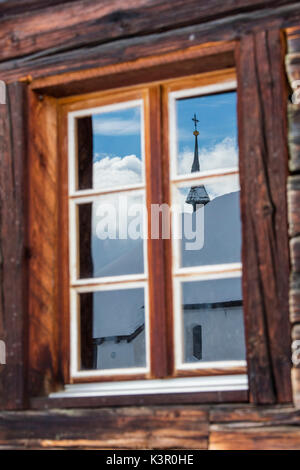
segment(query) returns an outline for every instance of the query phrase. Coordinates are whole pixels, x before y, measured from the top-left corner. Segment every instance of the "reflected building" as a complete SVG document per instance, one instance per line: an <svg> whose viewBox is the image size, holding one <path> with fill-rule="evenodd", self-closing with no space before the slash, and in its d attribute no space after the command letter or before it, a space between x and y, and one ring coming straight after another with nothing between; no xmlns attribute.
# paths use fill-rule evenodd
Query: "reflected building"
<svg viewBox="0 0 300 470"><path fill-rule="evenodd" d="M193 212L195 212L200 205L205 206L210 200L210 199L204 185L199 185L191 188L187 197L186 202L187 204L191 204L193 207ZM199 133L197 129L197 123L200 121L196 119L196 114L194 114L194 118L192 120L194 121L195 129L193 133L195 137L194 158L191 170L192 173L200 171L199 154L198 149L198 137Z"/></svg>
<svg viewBox="0 0 300 470"><path fill-rule="evenodd" d="M145 303L144 289L121 289L81 294L81 369L98 369L103 370L133 367L146 367ZM183 345L183 359L185 363L227 360L240 360L245 358L244 329L241 284L241 278L232 278L182 282L181 287L182 304L181 309ZM239 192L234 182L226 187L220 179L217 193L213 191L211 184L181 188L185 203L193 206L193 212L185 213L185 221L190 218L194 224L197 210L205 210L204 244L201 249L189 251L184 248L187 241L183 235L181 254L181 267L204 266L236 262L240 262L241 240L239 201ZM90 228L83 241L92 253L92 260L85 255L82 261L82 268L88 268L88 272L98 276L112 276L118 274L144 272L142 260L143 240L100 240L91 234L95 232ZM193 119L195 126L193 134L195 139L194 156L191 173L200 172L197 121L196 114ZM89 211L88 216L90 221L91 215Z"/></svg>
<svg viewBox="0 0 300 470"><path fill-rule="evenodd" d="M225 360L239 360L245 358L244 330L241 285L240 278L206 281L188 282L182 283L182 310L184 333L184 362L212 361ZM183 239L181 255L183 266L195 265L218 264L225 261L226 257L240 259L240 230L231 231L233 227L239 227L239 192L234 192L215 198L205 210L204 243L202 249L195 251L186 251L184 247L187 240ZM195 213L211 201L204 184L191 187L186 198L185 202L193 206L193 214L187 215L194 221ZM194 156L191 172L200 172L197 123L199 122L195 113L193 118L195 129L193 133L195 137ZM186 223L186 217L181 223Z"/></svg>

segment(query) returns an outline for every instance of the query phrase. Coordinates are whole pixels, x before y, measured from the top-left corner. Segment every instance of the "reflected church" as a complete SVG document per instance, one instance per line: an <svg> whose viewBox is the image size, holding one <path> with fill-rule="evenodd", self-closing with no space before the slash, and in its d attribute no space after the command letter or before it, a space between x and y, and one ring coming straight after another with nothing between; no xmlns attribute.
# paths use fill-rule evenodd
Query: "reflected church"
<svg viewBox="0 0 300 470"><path fill-rule="evenodd" d="M145 323L145 301L143 288L107 290L80 295L81 325L81 363L83 369L113 369L146 366ZM181 287L183 330L183 355L185 363L194 363L207 361L242 360L245 356L241 281L240 277L182 282ZM241 242L241 229L238 184L230 181L223 185L222 178L217 184L208 183L180 189L186 205L192 206L192 212L182 214L182 224L190 217L193 225L197 210L204 210L204 245L199 251L189 251L185 249L186 239L182 238L181 267L210 266L217 264L240 262ZM143 240L106 240L101 240L90 235L93 255L89 261L89 269L93 276L110 276L116 273L143 273ZM194 114L194 152L191 172L200 172L198 141L197 118ZM103 256L108 255L121 247L120 255L103 266ZM83 265L88 261L84 258Z"/></svg>

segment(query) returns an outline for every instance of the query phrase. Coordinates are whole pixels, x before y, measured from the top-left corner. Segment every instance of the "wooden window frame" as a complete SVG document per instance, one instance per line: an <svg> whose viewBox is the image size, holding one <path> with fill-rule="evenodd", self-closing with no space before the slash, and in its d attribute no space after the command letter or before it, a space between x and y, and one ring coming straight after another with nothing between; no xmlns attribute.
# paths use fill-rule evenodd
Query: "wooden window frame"
<svg viewBox="0 0 300 470"><path fill-rule="evenodd" d="M237 66L240 172L242 191L243 268L243 291L246 328L248 369L250 389L250 401L257 403L291 402L288 307L288 293L287 286L289 262L287 240L287 235L280 224L276 224L273 236L282 249L280 254L275 253L275 258L281 260L280 271L272 268L269 255L272 244L268 237L262 237L258 233L265 233L270 222L266 217L266 206L275 208L276 220L286 221L285 183L287 170L286 123L284 108L286 89L282 76L282 62L283 52L281 36L276 31L265 39L263 33L243 39L237 43L218 44L184 51L180 54L171 54L133 65L137 72L133 80L129 64L104 68L97 72L80 74L80 89L93 91L107 87L107 77L112 76L111 88L117 87L119 83L133 84L183 76L218 68L218 58L223 67ZM75 74L73 83L68 76L66 87L61 76L35 80L28 88L30 125L29 144L29 244L32 250L29 267L29 382L31 386L29 393L33 407L48 406L97 406L101 404L127 404L152 403L248 401L248 393L226 392L175 393L166 397L162 395L117 397L61 398L49 400L46 395L61 388L69 372L62 359L68 352L65 336L58 327L60 320L59 302L66 306L65 294L59 299L57 285L66 283L65 273L58 269L58 261L67 250L63 239L58 240L57 235L66 221L58 218L59 206L57 200L58 191L66 191L65 186L57 187L59 162L57 148L65 146L65 141L58 143L59 138L57 130L62 124L58 118L58 100L74 93L79 78ZM273 67L278 75L277 80L266 81L266 72L258 62L257 53L263 60L271 44ZM42 195L53 224L46 233L43 227L39 201ZM44 292L45 301L50 294L51 302L40 319L39 283L49 287L49 292ZM158 172L153 158L153 167L149 173L151 189L159 202L162 195L156 178L151 178L153 171ZM258 174L263 195L256 200L243 196L251 193L253 182ZM166 129L151 128L151 139L162 139L166 146ZM275 103L283 119L272 123L270 110ZM271 194L265 191L269 186L269 178L272 173L278 175L276 192L272 182ZM159 295L166 296L166 305L171 306L170 291L160 288ZM153 244L152 251L163 256L164 249L161 244ZM275 291L274 283L269 282L275 278L281 281L279 294ZM41 279L36 280L44 261L48 263ZM249 117L260 123L258 127L246 125ZM263 104L259 94L263 90L270 100ZM270 129L276 130L275 137L276 145L271 143ZM262 214L256 221L257 226L253 225L254 213ZM54 243L42 243L45 237L50 237ZM159 71L156 65L162 63L169 64ZM156 100L161 101L162 97L153 89ZM50 273L55 276L54 287L50 281ZM276 159L272 157L271 148L276 148ZM267 171L265 165L265 155L269 158ZM150 109L150 115L158 113L157 109ZM172 366L157 364L158 369ZM163 185L168 184L160 174ZM281 345L275 342L281 337ZM172 340L167 338L168 347ZM40 126L41 119L46 125ZM267 299L272 299L269 306Z"/></svg>
<svg viewBox="0 0 300 470"><path fill-rule="evenodd" d="M71 362L66 369L71 371L65 378L65 384L92 382L122 381L148 379L173 379L177 377L224 376L224 382L228 381L227 375L247 374L246 361L219 361L201 364L196 367L185 367L176 363L177 352L174 347L180 340L178 329L178 305L174 303L175 284L181 280L215 278L222 276L241 276L241 263L226 266L220 265L202 269L198 267L192 270L194 275L189 278L189 270L173 270L175 244L170 240L153 240L149 238L144 241L147 247L148 260L144 275L117 276L105 278L78 279L77 269L78 251L75 232L77 229L75 204L79 201L89 201L98 196L114 192L146 190L148 218L151 213L151 204L172 204L171 195L173 186L181 183L194 181L194 175L178 177L171 173L170 132L170 123L168 117L171 111L169 107L172 94L179 91L195 89L205 94L221 91L236 90L236 76L234 68L213 72L133 87L101 92L59 100L58 102L60 126L59 141L65 141L59 159L63 163L61 187L70 189L61 195L62 219L67 221L69 213L69 230L64 227L60 236L65 238L63 244L69 247L70 258L68 263L67 258L59 268L65 270L64 279L69 281L60 287L61 291L68 292L71 285L71 301L62 305L60 309L64 314L63 324ZM112 289L116 286L141 287L145 288L146 315L150 314L150 319L146 318L147 332L146 350L148 359L148 371L139 371L134 368L114 371L79 371L78 364L79 335L78 330L78 293L94 290ZM146 137L144 146L145 182L140 184L122 188L110 188L103 190L76 190L77 163L76 158L76 135L74 121L77 117L89 115L104 107L141 101L143 104L142 135ZM217 170L196 176L199 180L238 175L238 168L228 170ZM171 305L161 302L157 294L159 289L163 292L170 291L173 300ZM166 140L151 139L150 135L153 128L163 135L163 127L168 130ZM159 167L162 178L157 181L159 198L151 189L151 181L156 179ZM158 245L164 257L155 256L153 244ZM167 271L171 278L166 280L165 267L170 267ZM156 114L150 119L151 109ZM152 229L148 220L148 233ZM245 389L246 384L242 384L241 391Z"/></svg>

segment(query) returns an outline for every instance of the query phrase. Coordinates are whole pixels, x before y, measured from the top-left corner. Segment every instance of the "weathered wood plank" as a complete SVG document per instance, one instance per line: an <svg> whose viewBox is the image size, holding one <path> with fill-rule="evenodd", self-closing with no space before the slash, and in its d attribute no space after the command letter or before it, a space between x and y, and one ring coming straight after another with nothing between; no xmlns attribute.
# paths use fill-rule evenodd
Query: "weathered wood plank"
<svg viewBox="0 0 300 470"><path fill-rule="evenodd" d="M292 359L293 357L292 379L293 391L294 404L300 408L300 323L298 323L292 326L292 350L293 354Z"/></svg>
<svg viewBox="0 0 300 470"><path fill-rule="evenodd" d="M241 424L238 426L233 424L229 425L214 425L210 427L209 450L299 450L300 444L300 431L299 427L293 426L259 427L254 425L251 427Z"/></svg>
<svg viewBox="0 0 300 470"><path fill-rule="evenodd" d="M290 339L288 297L289 262L287 225L286 194L287 162L285 104L285 95L283 77L283 51L279 31L267 31L253 35L245 36L241 41L238 58L238 97L240 169L242 194L241 205L243 236L243 284L249 378L251 400L256 403L291 402L290 361Z"/></svg>
<svg viewBox="0 0 300 470"><path fill-rule="evenodd" d="M231 405L224 405L210 408L210 422L215 424L230 423L252 423L261 424L269 426L294 425L300 425L300 410L296 410L295 408L284 406L268 407L243 405L239 405L235 407Z"/></svg>
<svg viewBox="0 0 300 470"><path fill-rule="evenodd" d="M30 258L29 267L29 388L30 396L42 395L53 390L58 379L60 363L58 343L59 337L58 303L57 299L58 293L58 179L56 101L51 98L40 99L35 93L30 93L29 106L30 110L29 143L29 176L30 180L29 195L29 217L28 221Z"/></svg>
<svg viewBox="0 0 300 470"><path fill-rule="evenodd" d="M288 192L289 226L289 236L294 237L300 235L300 213L299 209L300 205L300 175L294 175L289 177L288 182ZM300 131L299 134L300 136Z"/></svg>
<svg viewBox="0 0 300 470"><path fill-rule="evenodd" d="M298 364L300 347L300 258L300 212L299 208L300 202L300 176L297 174L300 170L300 123L299 100L300 60L300 28L298 26L287 31L287 44L286 69L288 78L292 91L292 103L289 104L288 110L289 136L288 140L290 157L289 164L290 171L295 174L289 178L288 191L289 213L289 233L291 237L290 244L291 260L290 293L290 318L292 329L292 360L293 358L292 377L293 399L296 406L300 407L300 364Z"/></svg>
<svg viewBox="0 0 300 470"><path fill-rule="evenodd" d="M49 8L49 0L0 0L0 19L10 16L21 14L25 14L36 10L44 8L48 6ZM52 7L58 4L68 3L73 2L79 0L51 0L51 5Z"/></svg>
<svg viewBox="0 0 300 470"><path fill-rule="evenodd" d="M107 406L151 406L160 405L164 406L173 405L194 404L231 403L245 403L249 401L248 395L248 391L225 391L221 392L210 392L188 393L132 395L93 397L55 398L36 398L32 399L30 404L32 409L59 409L82 408L95 408Z"/></svg>
<svg viewBox="0 0 300 470"><path fill-rule="evenodd" d="M296 172L300 170L300 112L299 105L295 104L289 104L288 109L288 122L289 130L288 134L289 156L289 168L291 172ZM299 79L300 77L300 62L298 67L299 73ZM292 76L289 74L290 80ZM294 183L296 184L297 179Z"/></svg>
<svg viewBox="0 0 300 470"><path fill-rule="evenodd" d="M178 407L152 408L141 407L137 408L124 408L95 410L70 410L15 413L8 413L4 412L0 414L0 445L7 445L12 442L19 444L26 441L42 447L74 447L135 449L156 448L164 449L173 448L203 449L207 448L208 438L208 413L202 409Z"/></svg>
<svg viewBox="0 0 300 470"><path fill-rule="evenodd" d="M299 448L300 431L299 422L299 412L293 408L234 406L218 407L175 406L153 407L107 408L88 410L58 410L14 412L0 412L0 448L49 448L142 449L150 448L169 449L179 448L184 449L295 449ZM215 425L214 417L221 422Z"/></svg>
<svg viewBox="0 0 300 470"><path fill-rule="evenodd" d="M6 343L6 365L2 367L0 378L0 408L15 409L22 409L26 404L26 390L27 386L26 379L27 356L26 352L27 342L27 318L26 303L27 287L26 264L26 230L27 186L26 163L27 159L26 148L26 125L27 107L26 88L24 84L14 83L7 87L7 103L0 106L0 246L0 336Z"/></svg>
<svg viewBox="0 0 300 470"><path fill-rule="evenodd" d="M27 11L16 17L4 19L1 23L0 31L0 41L1 59L18 57L43 50L53 48L64 50L76 47L82 47L90 43L96 44L133 36L148 34L186 25L193 24L213 19L255 10L269 7L273 8L295 2L291 0L237 0L233 2L229 0L215 0L208 3L195 0L172 0L172 2L166 2L162 0L137 0L126 2L119 0L103 0L99 3L92 0L86 0L57 5L37 11L31 12Z"/></svg>
<svg viewBox="0 0 300 470"><path fill-rule="evenodd" d="M294 53L298 53L300 49L300 28L298 23L296 26L292 27L286 29L287 43L287 51L288 55L290 55Z"/></svg>
<svg viewBox="0 0 300 470"><path fill-rule="evenodd" d="M294 274L295 273L299 274L300 272L300 236L291 239L290 245L291 259L292 270Z"/></svg>
<svg viewBox="0 0 300 470"><path fill-rule="evenodd" d="M120 87L120 83L130 86L184 76L197 74L213 70L223 70L235 67L234 56L235 43L230 41L219 41L221 42L206 43L197 47L187 48L183 51L157 55L144 58L142 67L140 60L132 60L102 67L96 67L85 70L80 70L70 73L51 76L39 79L33 81L31 87L35 90L58 98L104 90ZM162 42L159 47L164 51L164 45Z"/></svg>
<svg viewBox="0 0 300 470"><path fill-rule="evenodd" d="M89 35L86 39L86 44L79 48L77 42L72 46L74 50L65 51L65 44L59 30L57 34L58 45L50 48L50 41L46 41L46 46L41 52L6 61L0 64L0 73L2 79L11 81L29 75L35 78L74 71L83 70L136 60L142 57L150 57L163 53L172 52L202 44L206 42L234 40L251 31L260 31L273 28L280 29L300 22L300 14L299 3L279 7L265 8L258 11L240 13L229 17L216 19L209 17L206 22L197 23L193 13L192 26L179 25L174 31L171 26L158 33L143 31L141 36L135 35L115 38L111 41L107 35L107 43L96 44L94 34ZM166 9L168 4L176 14L177 18L181 17L173 3L164 3ZM86 32L84 21L80 26ZM40 40L41 35L33 39ZM48 17L47 23L52 24ZM156 12L155 19L152 23L156 23Z"/></svg>
<svg viewBox="0 0 300 470"><path fill-rule="evenodd" d="M290 288L290 298L289 302L290 306L290 319L291 323L296 323L296 322L300 323L300 276L298 275L293 274L291 281Z"/></svg>

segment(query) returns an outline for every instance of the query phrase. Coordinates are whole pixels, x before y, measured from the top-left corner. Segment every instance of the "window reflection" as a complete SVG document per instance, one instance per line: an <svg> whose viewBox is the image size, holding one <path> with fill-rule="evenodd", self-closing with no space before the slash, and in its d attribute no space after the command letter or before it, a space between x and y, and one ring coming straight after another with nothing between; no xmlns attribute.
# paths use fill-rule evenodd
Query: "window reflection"
<svg viewBox="0 0 300 470"><path fill-rule="evenodd" d="M130 288L132 289L109 290L92 292L80 294L80 314L81 336L81 369L97 369L99 370L138 367L144 367L146 363L145 334L144 288Z"/></svg>
<svg viewBox="0 0 300 470"><path fill-rule="evenodd" d="M100 189L117 187L140 183L143 181L143 173L141 111L141 106L136 106L123 109L119 109L106 112L100 112L91 116L79 118L77 120L78 178L78 189Z"/></svg>
<svg viewBox="0 0 300 470"><path fill-rule="evenodd" d="M201 167L195 171L202 171L231 168L236 167L238 163L237 131L236 108L236 92L227 92L206 96L184 98L176 100L176 140L177 144L176 167L176 171L177 175L190 174L194 158L194 146L191 137L191 120L195 113L199 121L198 125L199 163Z"/></svg>
<svg viewBox="0 0 300 470"><path fill-rule="evenodd" d="M241 286L241 278L222 279L205 281L182 282L182 310L184 329L184 362L214 361L235 360L245 360L245 354L244 331Z"/></svg>
<svg viewBox="0 0 300 470"><path fill-rule="evenodd" d="M143 208L143 195L136 192L123 193L106 195L95 198L93 202L78 204L79 232L79 256L80 278L114 276L133 274L140 274L144 272Z"/></svg>
<svg viewBox="0 0 300 470"><path fill-rule="evenodd" d="M205 204L197 204L196 212L193 205L188 203L188 199L191 193L191 186L190 184L185 187L176 189L176 199L181 208L180 218L181 222L182 240L180 240L180 267L200 266L229 263L236 263L241 261L241 242L240 195L238 175L219 178L213 182L196 185L196 188L203 187L210 201Z"/></svg>

